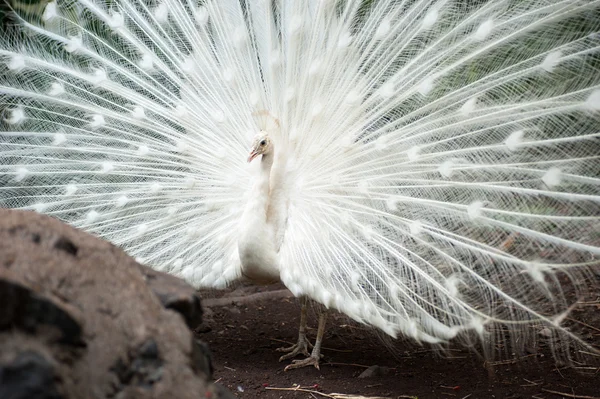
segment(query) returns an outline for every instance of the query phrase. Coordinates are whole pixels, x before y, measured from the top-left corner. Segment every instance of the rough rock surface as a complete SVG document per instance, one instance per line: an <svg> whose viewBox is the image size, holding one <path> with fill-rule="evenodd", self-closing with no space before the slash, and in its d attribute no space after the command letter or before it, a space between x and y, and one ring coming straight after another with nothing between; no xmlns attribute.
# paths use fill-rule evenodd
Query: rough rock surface
<svg viewBox="0 0 600 399"><path fill-rule="evenodd" d="M55 219L32 212L0 210L0 399L71 398L225 398L231 395L212 382L210 353L204 344L195 340L191 329L201 322L200 300L194 289L180 280L138 264L121 250L107 242L68 226Z"/></svg>

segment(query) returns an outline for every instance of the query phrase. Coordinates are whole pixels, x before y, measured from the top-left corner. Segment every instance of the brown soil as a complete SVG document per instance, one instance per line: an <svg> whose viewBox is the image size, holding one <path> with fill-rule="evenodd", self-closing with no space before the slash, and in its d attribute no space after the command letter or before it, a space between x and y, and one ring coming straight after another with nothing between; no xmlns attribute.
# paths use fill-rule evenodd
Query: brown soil
<svg viewBox="0 0 600 399"><path fill-rule="evenodd" d="M336 397L331 393L398 398L548 398L600 398L600 369L597 365L575 364L575 368L558 365L547 348L501 361L486 362L478 355L460 347L450 349L449 358L439 356L433 348L399 341L391 348L387 346L370 331L335 312L329 317L320 371L312 367L284 372L283 368L289 361L278 363L279 354L275 349L296 342L300 306L297 300L281 286L261 287L244 287L224 292L202 292L206 323L197 330L197 335L210 345L214 358L215 378L240 398L309 398ZM583 300L571 316L591 326L583 334L600 349L600 289L596 285L591 296ZM367 368L374 365L391 368L387 375L364 378L357 378ZM316 332L316 315L313 311L309 318L309 335L313 340ZM291 391L295 387L303 390Z"/></svg>

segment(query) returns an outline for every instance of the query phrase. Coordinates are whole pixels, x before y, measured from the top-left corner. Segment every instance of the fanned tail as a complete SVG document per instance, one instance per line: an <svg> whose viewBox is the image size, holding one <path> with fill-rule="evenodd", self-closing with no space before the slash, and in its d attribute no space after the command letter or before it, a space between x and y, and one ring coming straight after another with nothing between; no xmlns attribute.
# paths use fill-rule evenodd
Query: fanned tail
<svg viewBox="0 0 600 399"><path fill-rule="evenodd" d="M297 295L305 294L360 321L376 326L392 336L403 335L425 342L442 343L456 337L485 337L491 346L505 338L498 325L506 325L514 337L531 337L540 331L529 327L533 321L550 326L556 335L583 344L563 324L571 303L564 290L584 289L592 270L598 270L600 206L600 76L597 71L600 46L598 27L599 2L473 2L466 6L457 2L382 2L364 8L353 2L331 14L332 35L321 40L308 30L302 44L322 43L302 58L323 67L323 78L295 89L311 104L296 108L306 110L289 131L301 126L301 143L297 144L298 176L291 197L290 217L282 254L282 281ZM318 115L310 114L310 105L326 104ZM300 16L316 25L317 14Z"/></svg>
<svg viewBox="0 0 600 399"><path fill-rule="evenodd" d="M0 197L2 206L37 210L59 218L120 245L141 261L183 277L195 285L222 286L240 276L235 235L252 174L244 163L248 142L258 127L252 116L250 84L260 83L256 57L244 37L231 37L233 27L245 28L243 15L233 9L217 9L215 4L198 5L171 0L150 7L141 2L104 3L88 0L73 3L49 3L39 23L19 19L24 37L6 38L1 47L0 94L3 108L0 150L2 154Z"/></svg>
<svg viewBox="0 0 600 399"><path fill-rule="evenodd" d="M154 267L178 274L197 286L223 286L240 276L235 234L254 173L245 162L250 137L267 122L255 113L265 110L280 123L273 133L279 155L280 203L289 204L280 250L281 280L297 295L303 294L395 336L401 334L423 342L442 343L456 337L484 337L491 345L505 339L499 323L520 338L536 334L529 324L541 321L559 336L584 346L562 323L572 304L566 291L584 289L586 274L599 269L600 181L600 34L600 1L370 1L208 1L106 2L83 0L70 4L49 3L40 22L20 20L25 40L5 39L0 47L0 102L2 106L0 206L39 210L107 238Z"/></svg>

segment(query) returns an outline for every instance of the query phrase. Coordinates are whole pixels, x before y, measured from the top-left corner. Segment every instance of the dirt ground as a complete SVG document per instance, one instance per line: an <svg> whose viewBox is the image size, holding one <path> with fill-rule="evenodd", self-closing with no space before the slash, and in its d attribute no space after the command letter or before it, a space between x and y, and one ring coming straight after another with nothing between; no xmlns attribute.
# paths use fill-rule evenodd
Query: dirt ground
<svg viewBox="0 0 600 399"><path fill-rule="evenodd" d="M598 365L578 364L573 368L557 365L547 347L518 357L487 363L480 356L460 347L451 349L448 357L440 357L432 347L422 347L406 341L397 341L392 348L385 345L371 331L335 312L330 312L327 326L320 372L312 367L283 372L289 361L278 362L280 354L274 349L296 343L300 311L300 303L282 286L266 287L243 287L223 292L203 292L206 323L197 330L198 337L207 342L213 353L216 379L240 398L328 398L335 399L340 394L374 397L405 398L530 398L547 399L562 398L600 399L600 369ZM570 316L590 326L583 331L586 338L600 348L600 290L597 286L589 297L580 299L580 303ZM368 378L357 378L361 373L373 365L389 368L387 374ZM316 312L311 312L309 318L309 338L314 339L317 321Z"/></svg>

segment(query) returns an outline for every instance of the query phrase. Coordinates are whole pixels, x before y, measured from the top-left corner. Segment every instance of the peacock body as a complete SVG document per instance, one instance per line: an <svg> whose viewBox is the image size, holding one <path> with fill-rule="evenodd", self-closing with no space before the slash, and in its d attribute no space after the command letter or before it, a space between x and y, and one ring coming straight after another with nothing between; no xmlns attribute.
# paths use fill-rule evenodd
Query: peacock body
<svg viewBox="0 0 600 399"><path fill-rule="evenodd" d="M492 345L507 338L496 326L503 325L513 337L532 336L531 323L541 323L570 342L584 343L561 324L570 306L563 289L585 289L586 276L600 265L600 1L556 0L507 1L359 0L205 0L79 0L47 3L40 18L16 11L18 27L3 35L0 46L0 157L0 206L44 212L115 243L142 262L181 277L197 287L223 287L244 277L262 284L281 280L296 296L305 296L390 334L436 344L456 338L482 338Z"/></svg>

